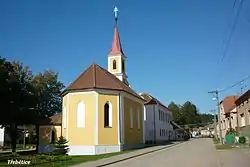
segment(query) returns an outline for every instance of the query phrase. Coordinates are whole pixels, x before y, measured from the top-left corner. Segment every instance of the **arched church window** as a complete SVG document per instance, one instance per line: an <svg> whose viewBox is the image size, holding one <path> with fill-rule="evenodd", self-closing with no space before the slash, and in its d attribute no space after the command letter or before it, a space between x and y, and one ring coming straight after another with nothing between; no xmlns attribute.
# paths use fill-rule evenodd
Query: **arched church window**
<svg viewBox="0 0 250 167"><path fill-rule="evenodd" d="M118 68L116 66L116 60L113 60L113 69L114 69Z"/></svg>
<svg viewBox="0 0 250 167"><path fill-rule="evenodd" d="M110 102L106 102L108 103L105 103L104 108L104 127L112 127L112 104Z"/></svg>

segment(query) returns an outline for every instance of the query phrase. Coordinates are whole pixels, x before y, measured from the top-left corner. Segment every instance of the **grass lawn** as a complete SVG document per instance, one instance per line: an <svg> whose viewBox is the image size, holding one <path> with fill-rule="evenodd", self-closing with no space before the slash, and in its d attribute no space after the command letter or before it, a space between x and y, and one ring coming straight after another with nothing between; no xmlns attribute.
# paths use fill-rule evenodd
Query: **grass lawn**
<svg viewBox="0 0 250 167"><path fill-rule="evenodd" d="M93 155L73 156L63 156L43 155L26 155L16 156L14 157L10 155L6 156L7 155L3 156L0 155L0 166L7 166L7 160L11 160L9 159L16 160L24 160L31 161L31 165L29 166L44 167L63 167L78 164L83 163L89 161L94 161L100 159L107 158L113 156L122 154L127 153L132 151L133 150L129 150L127 151L120 152L105 154L97 155Z"/></svg>

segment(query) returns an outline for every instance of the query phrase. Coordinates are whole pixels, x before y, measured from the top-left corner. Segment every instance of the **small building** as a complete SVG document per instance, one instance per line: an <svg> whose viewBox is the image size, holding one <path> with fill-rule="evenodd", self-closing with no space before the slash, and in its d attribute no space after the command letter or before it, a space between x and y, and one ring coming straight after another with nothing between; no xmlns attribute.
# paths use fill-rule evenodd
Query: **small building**
<svg viewBox="0 0 250 167"><path fill-rule="evenodd" d="M220 103L220 120L217 120L221 122L221 127L222 137L224 138L226 134L227 131L231 128L235 129L236 126L237 128L237 109L235 103L235 102L238 97L236 96L226 96ZM219 134L219 128L217 125L217 131Z"/></svg>
<svg viewBox="0 0 250 167"><path fill-rule="evenodd" d="M244 93L239 97L237 99L235 102L236 106L237 104L238 113L238 117L239 131L243 133L249 137L250 139L250 89Z"/></svg>
<svg viewBox="0 0 250 167"><path fill-rule="evenodd" d="M48 120L43 120L45 121L41 123L39 127L39 141L38 152L41 153L46 153L52 151L53 147L53 143L58 140L61 135L62 137L62 113L59 113L49 118Z"/></svg>
<svg viewBox="0 0 250 167"><path fill-rule="evenodd" d="M172 112L162 103L157 99L151 95L147 93L141 93L140 95L147 101L144 105L144 135L146 143L159 143L164 142L175 139L173 127L170 122L174 120L173 119Z"/></svg>

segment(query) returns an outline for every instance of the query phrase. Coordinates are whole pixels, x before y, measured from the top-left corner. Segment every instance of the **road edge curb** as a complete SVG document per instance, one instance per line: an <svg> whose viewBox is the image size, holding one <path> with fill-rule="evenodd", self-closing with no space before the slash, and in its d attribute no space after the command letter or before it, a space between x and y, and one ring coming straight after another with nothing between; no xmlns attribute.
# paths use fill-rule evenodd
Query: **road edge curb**
<svg viewBox="0 0 250 167"><path fill-rule="evenodd" d="M95 166L97 167L102 167L110 165L121 162L131 159L139 157L145 155L160 151L168 148L172 148L172 147L180 145L185 143L189 141L183 141L172 145L169 145L165 147L154 150L147 152L139 154L125 158L122 158L122 159L107 163L100 165Z"/></svg>

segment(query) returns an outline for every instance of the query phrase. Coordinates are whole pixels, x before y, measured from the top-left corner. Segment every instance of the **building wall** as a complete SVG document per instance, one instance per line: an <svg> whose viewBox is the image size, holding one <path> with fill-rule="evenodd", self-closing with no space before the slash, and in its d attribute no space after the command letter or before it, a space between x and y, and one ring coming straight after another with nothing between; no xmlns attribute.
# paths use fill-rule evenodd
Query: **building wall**
<svg viewBox="0 0 250 167"><path fill-rule="evenodd" d="M249 99L245 101L238 106L238 114L239 126L242 127L249 125L250 125L250 99Z"/></svg>
<svg viewBox="0 0 250 167"><path fill-rule="evenodd" d="M122 66L121 62L122 63L121 59L122 61L122 56L118 56L120 55L116 56L109 56L108 59L108 70L109 72L114 74L118 73L122 73L121 68L122 70L121 66ZM116 62L116 69L113 69L113 63L114 59Z"/></svg>
<svg viewBox="0 0 250 167"><path fill-rule="evenodd" d="M232 111L230 112L231 126L232 128L236 130L237 126L237 118L238 120L237 115L237 108L236 108L232 109Z"/></svg>
<svg viewBox="0 0 250 167"><path fill-rule="evenodd" d="M95 121L96 101L96 93L94 92L83 92L81 93L76 93L68 94L66 98L68 98L67 107L68 107L67 114L67 132L66 137L69 141L69 145L73 146L90 145L94 145L95 143L95 139L94 141L95 135ZM81 103L82 101L85 105L85 126L81 128L77 128L77 108L79 103Z"/></svg>
<svg viewBox="0 0 250 167"><path fill-rule="evenodd" d="M124 143L125 147L129 147L134 145L139 145L143 144L143 103L141 102L135 101L125 96L123 97L124 111ZM133 127L131 127L131 120L133 124ZM134 116L131 116L131 108L132 110L132 115ZM133 117L132 119L130 118Z"/></svg>
<svg viewBox="0 0 250 167"><path fill-rule="evenodd" d="M98 97L98 103L99 107L98 112L98 145L117 145L119 144L118 139L118 126L119 120L117 119L119 110L118 106L117 95L112 95L99 94ZM112 123L111 127L104 127L104 106L107 102L110 103L110 107L112 108L112 119L111 123Z"/></svg>
<svg viewBox="0 0 250 167"><path fill-rule="evenodd" d="M226 116L225 118L225 113L224 108L222 104L220 104L220 115L221 129L223 139L226 134L227 126L226 120L227 122ZM219 130L217 131L219 134ZM219 127L217 128L219 129Z"/></svg>
<svg viewBox="0 0 250 167"><path fill-rule="evenodd" d="M145 105L145 115L146 117L144 121L145 123L145 140L149 142L154 140L154 134L156 139L156 141L159 142L170 140L174 140L175 137L173 128L171 124L170 123L173 119L172 112L171 112L165 108L160 105L156 104L151 104L149 105ZM155 133L154 130L154 126L155 128Z"/></svg>
<svg viewBox="0 0 250 167"><path fill-rule="evenodd" d="M58 140L61 135L62 135L61 130L61 126L57 126L49 125L47 126L40 126L39 129L39 145L44 145L51 144L51 136L53 130L55 133L55 140Z"/></svg>
<svg viewBox="0 0 250 167"><path fill-rule="evenodd" d="M150 105L145 105L144 108L144 124L145 130L144 134L145 138L145 141L148 142L154 141L154 127L156 126L154 120L157 120L155 119L154 119L156 111L156 105L152 104Z"/></svg>
<svg viewBox="0 0 250 167"><path fill-rule="evenodd" d="M74 93L70 93L63 97L63 116L62 121L63 130L62 134L69 140L69 145L70 149L69 154L72 155L87 155L100 154L120 151L125 147L129 146L130 147L140 145L143 141L143 115L142 111L143 105L143 101L138 99L123 92L116 91L100 90L85 92ZM77 116L78 106L82 101L85 105L85 127L77 127L77 121L79 117ZM110 127L104 127L104 105L108 102L112 107L112 116L111 120L112 124ZM133 121L134 123L134 127L130 129L130 108L132 108L134 112L134 117ZM138 114L140 119L137 118Z"/></svg>
<svg viewBox="0 0 250 167"><path fill-rule="evenodd" d="M41 153L45 153L51 151L53 147L52 142L52 133L54 130L55 136L55 141L57 141L58 140L61 135L62 137L62 131L61 126L55 125L56 126L52 125L47 125L49 126L40 126L39 129L39 144L38 151Z"/></svg>
<svg viewBox="0 0 250 167"><path fill-rule="evenodd" d="M63 112L62 116L63 136L68 140L69 150L69 155L84 155L95 154L95 149L94 145L98 145L97 140L98 131L97 122L97 113L98 107L97 103L98 95L95 91L90 91L88 92L81 92L69 93L63 97ZM81 116L78 116L79 112L83 112ZM83 122L83 124L79 125L79 122Z"/></svg>

